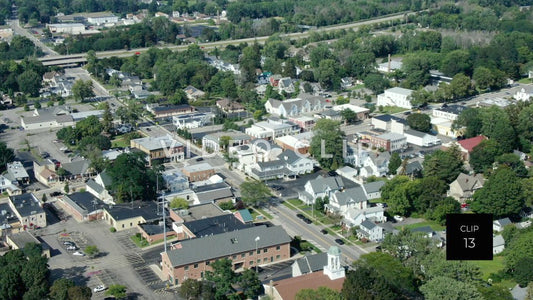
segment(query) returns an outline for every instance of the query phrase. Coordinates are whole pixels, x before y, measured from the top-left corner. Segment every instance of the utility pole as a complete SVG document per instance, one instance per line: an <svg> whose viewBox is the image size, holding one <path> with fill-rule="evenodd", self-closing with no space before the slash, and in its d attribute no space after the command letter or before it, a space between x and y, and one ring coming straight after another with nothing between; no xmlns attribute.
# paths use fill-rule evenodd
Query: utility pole
<svg viewBox="0 0 533 300"><path fill-rule="evenodd" d="M162 198L163 202L162 206L163 214L163 224L164 242L164 251L166 254L167 250L167 244L166 227L166 222L165 205L165 193L164 190L162 194L163 200Z"/></svg>

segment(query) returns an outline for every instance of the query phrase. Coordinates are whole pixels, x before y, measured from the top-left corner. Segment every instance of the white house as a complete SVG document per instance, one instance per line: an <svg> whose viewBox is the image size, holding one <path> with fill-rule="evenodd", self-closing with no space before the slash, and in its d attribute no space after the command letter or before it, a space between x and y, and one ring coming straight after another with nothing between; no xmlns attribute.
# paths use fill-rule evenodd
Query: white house
<svg viewBox="0 0 533 300"><path fill-rule="evenodd" d="M463 111L467 109L467 107L462 105L449 105L445 104L440 107L441 108L436 108L432 110L432 114L434 117L441 118L451 121L452 121L456 120Z"/></svg>
<svg viewBox="0 0 533 300"><path fill-rule="evenodd" d="M364 220L359 226L359 230L357 230L357 234L360 239L365 238L371 241L376 242L383 240L384 236L384 232L382 227L378 226L374 223L373 222L368 220Z"/></svg>
<svg viewBox="0 0 533 300"><path fill-rule="evenodd" d="M362 163L362 167L360 170L360 176L366 178L372 176L380 177L386 175L388 171L388 167L389 161L391 156L390 156L389 152L384 152L380 153L371 153L367 156L363 158Z"/></svg>
<svg viewBox="0 0 533 300"><path fill-rule="evenodd" d="M493 254L496 254L494 255L501 253L505 248L505 242L502 235L496 235L494 236L493 237Z"/></svg>
<svg viewBox="0 0 533 300"><path fill-rule="evenodd" d="M2 193L7 192L9 196L14 195L18 195L22 194L22 190L18 187L18 182L15 180L11 180L2 175L0 175L0 193Z"/></svg>
<svg viewBox="0 0 533 300"><path fill-rule="evenodd" d="M525 88L522 88L520 91L516 92L513 98L519 101L526 101L530 100L531 97L533 97L533 87L529 86Z"/></svg>
<svg viewBox="0 0 533 300"><path fill-rule="evenodd" d="M394 87L386 90L381 94L377 96L377 106L395 106L408 109L412 109L411 98L412 90L398 87Z"/></svg>
<svg viewBox="0 0 533 300"><path fill-rule="evenodd" d="M313 204L317 197L327 197L331 198L332 194L343 189L344 188L344 184L341 177L324 177L320 175L316 179L308 181L304 186L305 191L299 192L299 199L303 201L308 205Z"/></svg>
<svg viewBox="0 0 533 300"><path fill-rule="evenodd" d="M287 93L293 93L295 92L295 88L292 80L290 77L280 78L278 85L278 88L280 92L283 91Z"/></svg>
<svg viewBox="0 0 533 300"><path fill-rule="evenodd" d="M258 180L264 180L278 178L292 178L297 175L300 175L313 172L314 166L314 161L309 158L302 155L297 155L293 150L285 150L274 159L267 161L259 161L252 164L249 171L248 170L249 175Z"/></svg>
<svg viewBox="0 0 533 300"><path fill-rule="evenodd" d="M390 132L403 134L404 131L407 127L407 121L401 118L391 115L385 114L383 115L376 116L371 119L371 124L375 129L379 129Z"/></svg>
<svg viewBox="0 0 533 300"><path fill-rule="evenodd" d="M329 197L329 203L327 204L325 209L329 212L344 215L349 208L352 208L358 210L363 210L367 208L368 203L368 199L362 187L354 187L343 191L339 191L332 193Z"/></svg>
<svg viewBox="0 0 533 300"><path fill-rule="evenodd" d="M441 144L441 140L438 138L434 136L427 133L422 132L410 129L404 131L404 134L407 139L407 142L421 147L428 147L437 145Z"/></svg>
<svg viewBox="0 0 533 300"><path fill-rule="evenodd" d="M345 166L341 168L336 170L336 172L338 175L343 177L352 181L355 181L356 178L358 173L356 169L353 168L348 166Z"/></svg>
<svg viewBox="0 0 533 300"><path fill-rule="evenodd" d="M374 207L368 207L365 209L361 210L353 208L348 208L343 215L343 219L342 224L348 228L352 228L356 226L360 226L363 221L368 220L378 223L384 223L387 219L384 213L384 208L376 206Z"/></svg>
<svg viewBox="0 0 533 300"><path fill-rule="evenodd" d="M499 232L503 231L505 226L513 223L511 221L508 217L493 221L493 230L497 232Z"/></svg>
<svg viewBox="0 0 533 300"><path fill-rule="evenodd" d="M315 96L303 93L297 98L289 99L282 101L274 99L269 99L265 104L265 108L267 112L273 115L286 117L297 116L303 113L311 112L315 112L322 111L329 103L326 99L320 96Z"/></svg>

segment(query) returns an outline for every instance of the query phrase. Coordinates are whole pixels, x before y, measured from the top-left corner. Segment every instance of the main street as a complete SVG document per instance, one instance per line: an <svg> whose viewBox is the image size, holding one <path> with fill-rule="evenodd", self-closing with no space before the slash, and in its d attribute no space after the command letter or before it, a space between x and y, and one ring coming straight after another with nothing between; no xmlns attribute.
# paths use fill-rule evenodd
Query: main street
<svg viewBox="0 0 533 300"><path fill-rule="evenodd" d="M37 47L41 48L45 56L55 56L59 55L59 54L47 46L27 30L21 27L18 19L14 20L10 20L7 22L8 24L16 34L24 36L30 39Z"/></svg>

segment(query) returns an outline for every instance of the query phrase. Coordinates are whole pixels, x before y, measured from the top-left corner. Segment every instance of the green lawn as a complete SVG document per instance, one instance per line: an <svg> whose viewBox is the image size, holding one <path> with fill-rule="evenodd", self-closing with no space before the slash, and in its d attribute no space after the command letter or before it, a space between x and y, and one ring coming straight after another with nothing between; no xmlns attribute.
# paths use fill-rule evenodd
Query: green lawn
<svg viewBox="0 0 533 300"><path fill-rule="evenodd" d="M504 256L494 256L492 261L487 260L485 261L471 261L471 263L479 267L480 271L482 274L482 279L487 281L492 273L496 273L504 269ZM500 282L494 283L502 286L506 288L513 288L517 283L511 280L505 279Z"/></svg>
<svg viewBox="0 0 533 300"><path fill-rule="evenodd" d="M383 106L383 109L381 110L378 109L379 112L381 113L388 114L392 114L406 111L409 110L404 108L393 106Z"/></svg>
<svg viewBox="0 0 533 300"><path fill-rule="evenodd" d="M523 78L521 79L517 82L524 84L528 84L532 83L532 80L528 78Z"/></svg>
<svg viewBox="0 0 533 300"><path fill-rule="evenodd" d="M443 226L433 221L426 221L418 223L408 225L400 226L406 229L412 229L426 226L430 226L433 230L437 231L441 231L445 229L445 226Z"/></svg>
<svg viewBox="0 0 533 300"><path fill-rule="evenodd" d="M316 251L314 252L319 253L323 252L311 243L305 240L304 240L300 243L301 251Z"/></svg>
<svg viewBox="0 0 533 300"><path fill-rule="evenodd" d="M138 235L134 235L130 237L133 242L140 248L142 248L148 246L149 244L147 240Z"/></svg>
<svg viewBox="0 0 533 300"><path fill-rule="evenodd" d="M126 142L122 137L118 137L111 141L112 143L112 148L122 147L121 148L129 147L130 145L126 143Z"/></svg>

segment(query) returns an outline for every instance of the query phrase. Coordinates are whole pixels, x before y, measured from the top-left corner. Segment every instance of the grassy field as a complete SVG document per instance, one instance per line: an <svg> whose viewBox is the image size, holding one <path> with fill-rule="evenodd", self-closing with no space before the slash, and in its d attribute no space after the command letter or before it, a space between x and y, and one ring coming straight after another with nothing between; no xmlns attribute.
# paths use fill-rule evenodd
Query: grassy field
<svg viewBox="0 0 533 300"><path fill-rule="evenodd" d="M406 229L412 229L426 226L430 226L433 230L437 231L441 231L445 229L445 226L443 226L433 221L425 221L423 222L412 224L401 226L398 227L402 227Z"/></svg>
<svg viewBox="0 0 533 300"><path fill-rule="evenodd" d="M131 146L121 137L117 137L119 138L116 138L111 141L112 143L112 148L115 148L119 147L123 148Z"/></svg>
<svg viewBox="0 0 533 300"><path fill-rule="evenodd" d="M382 110L378 110L380 113L391 114L407 111L408 109L403 108L394 106L383 106L383 108Z"/></svg>
<svg viewBox="0 0 533 300"><path fill-rule="evenodd" d="M504 269L504 256L495 256L492 261L471 261L471 263L479 267L480 271L482 274L482 279L487 281L492 273L496 273ZM506 288L513 288L516 284L516 282L509 280L502 280L500 283L494 283L500 285Z"/></svg>

